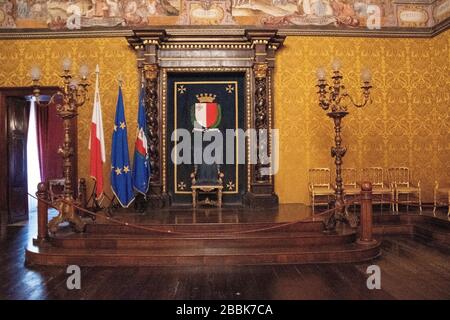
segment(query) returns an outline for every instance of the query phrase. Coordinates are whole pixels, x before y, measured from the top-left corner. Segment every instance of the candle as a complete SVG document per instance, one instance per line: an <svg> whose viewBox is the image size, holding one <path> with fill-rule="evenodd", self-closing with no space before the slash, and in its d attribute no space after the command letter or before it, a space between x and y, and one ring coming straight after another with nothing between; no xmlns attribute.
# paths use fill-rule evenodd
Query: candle
<svg viewBox="0 0 450 320"><path fill-rule="evenodd" d="M41 77L41 71L39 67L37 66L33 66L30 72L32 80L35 81L39 81Z"/></svg>
<svg viewBox="0 0 450 320"><path fill-rule="evenodd" d="M80 67L80 75L82 79L86 79L89 73L89 67L85 64Z"/></svg>
<svg viewBox="0 0 450 320"><path fill-rule="evenodd" d="M372 77L370 70L368 68L364 68L361 72L361 80L364 82L370 82Z"/></svg>
<svg viewBox="0 0 450 320"><path fill-rule="evenodd" d="M335 58L332 63L332 69L335 71L339 71L339 70L341 67L341 63L339 59Z"/></svg>
<svg viewBox="0 0 450 320"><path fill-rule="evenodd" d="M326 76L326 72L324 68L322 67L321 67L317 69L316 73L318 80L324 80Z"/></svg>
<svg viewBox="0 0 450 320"><path fill-rule="evenodd" d="M71 67L72 62L70 58L64 58L63 63L62 61L62 66L64 71L69 71Z"/></svg>

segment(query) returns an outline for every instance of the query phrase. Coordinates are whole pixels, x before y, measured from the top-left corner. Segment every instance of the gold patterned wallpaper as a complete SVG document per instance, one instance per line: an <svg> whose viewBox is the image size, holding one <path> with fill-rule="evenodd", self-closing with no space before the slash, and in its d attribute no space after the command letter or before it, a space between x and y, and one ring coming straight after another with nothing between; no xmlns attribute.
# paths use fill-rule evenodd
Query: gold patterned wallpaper
<svg viewBox="0 0 450 320"><path fill-rule="evenodd" d="M432 201L433 180L450 182L450 30L432 39L343 38L339 37L287 37L285 47L278 52L275 79L275 123L280 132L280 167L276 179L276 190L282 203L299 202L308 203L307 172L310 167L334 167L329 150L333 140L332 122L316 104L315 71L319 65L329 65L333 57L338 56L342 61L346 84L351 92L358 93L359 73L363 66L369 66L374 75L373 104L361 110L350 109L351 113L344 120L343 139L348 151L344 159L344 166L349 167L406 165L411 168L415 180L420 179L423 186L424 201ZM104 38L98 39L8 40L0 40L0 87L29 86L29 69L35 64L40 65L43 71L42 85L51 86L57 84L61 60L68 55L74 60L74 71L83 63L88 63L92 70L99 62L101 74L100 83L107 156L107 163L104 169L107 191L109 176L109 156L117 92L117 77L122 73L126 117L129 128L129 146L133 145L137 107L138 81L134 52L128 48L126 40L121 38ZM88 175L88 163L87 150L92 100L80 110L78 147L79 151L78 171L81 178Z"/></svg>
<svg viewBox="0 0 450 320"><path fill-rule="evenodd" d="M332 121L318 105L314 85L316 80L315 71L320 65L330 66L333 57L337 57L342 61L345 84L351 93L358 94L360 71L365 65L373 71L373 103L364 109L350 109L350 113L343 121L343 144L349 148L343 162L345 167L380 166L386 168L390 166L410 166L414 181L421 180L424 201L432 201L433 180L450 183L450 32L448 31L432 39L342 38L288 37L277 56L277 70L275 76L275 125L280 131L280 168L276 180L276 190L282 202L308 202L307 172L310 167L335 167L330 154L330 146L334 143Z"/></svg>
<svg viewBox="0 0 450 320"><path fill-rule="evenodd" d="M91 71L95 71L95 64L98 63L100 68L100 90L102 107L106 154L107 163L104 167L105 190L110 191L109 177L111 141L118 90L118 79L120 75L123 80L123 94L125 106L125 115L127 120L130 155L133 150L137 115L138 91L138 81L135 52L128 47L127 41L123 38L103 38L99 39L69 39L47 40L8 40L0 41L0 87L7 86L27 86L31 85L29 73L32 66L37 64L41 67L43 76L41 86L52 86L60 84L59 75L61 71L61 63L64 57L70 56L73 61L72 71L79 70L79 66L85 63L89 65ZM89 173L88 141L89 137L89 129L92 113L95 78L93 73L90 78L92 86L90 88L90 100L79 110L78 127L78 150L79 154L78 165L79 177L88 177ZM87 179L89 193L91 189L91 179Z"/></svg>

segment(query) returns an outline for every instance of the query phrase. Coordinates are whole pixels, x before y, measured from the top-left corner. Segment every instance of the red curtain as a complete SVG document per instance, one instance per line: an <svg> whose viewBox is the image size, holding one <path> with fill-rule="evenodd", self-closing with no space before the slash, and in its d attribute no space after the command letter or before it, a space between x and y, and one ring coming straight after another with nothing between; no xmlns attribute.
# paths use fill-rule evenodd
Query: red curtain
<svg viewBox="0 0 450 320"><path fill-rule="evenodd" d="M61 119L57 114L55 104L50 104L47 106L36 106L37 136L40 168L42 181L46 181L49 179L63 178L63 165L62 158L57 153L58 147L62 145L63 141L63 128Z"/></svg>
<svg viewBox="0 0 450 320"><path fill-rule="evenodd" d="M45 159L47 152L46 150L47 146L47 142L48 130L47 126L48 122L48 109L45 107L40 107L35 104L36 116L36 129L37 133L38 153L39 160L41 181L46 181L46 163Z"/></svg>

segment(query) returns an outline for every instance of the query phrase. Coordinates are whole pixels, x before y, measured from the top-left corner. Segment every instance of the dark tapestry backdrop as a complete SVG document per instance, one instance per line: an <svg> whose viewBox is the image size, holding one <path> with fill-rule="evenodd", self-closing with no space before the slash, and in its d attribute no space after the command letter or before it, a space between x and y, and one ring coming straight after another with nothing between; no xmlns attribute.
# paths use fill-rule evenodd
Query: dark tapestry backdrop
<svg viewBox="0 0 450 320"><path fill-rule="evenodd" d="M198 97L206 96L206 100L219 105L219 114L216 123L216 127L223 135L223 146L227 145L226 129L245 129L245 73L201 73L197 74L189 73L170 73L168 77L167 120L167 156L167 181L168 191L174 204L192 203L190 174L194 171L194 135L198 135L200 131L194 131L195 115L195 104L206 101ZM234 151L232 164L225 163L220 167L224 174L223 183L224 188L223 203L241 203L246 187L246 172L244 164L238 165L236 158L239 152L245 152L245 150L238 150L237 144L239 139L234 138ZM180 164L175 166L171 158L172 151L176 144L171 139L172 133L177 129L184 128L190 132L191 140L191 164ZM223 158L225 162L227 156L226 148L223 148ZM204 148L212 142L205 141L201 143Z"/></svg>

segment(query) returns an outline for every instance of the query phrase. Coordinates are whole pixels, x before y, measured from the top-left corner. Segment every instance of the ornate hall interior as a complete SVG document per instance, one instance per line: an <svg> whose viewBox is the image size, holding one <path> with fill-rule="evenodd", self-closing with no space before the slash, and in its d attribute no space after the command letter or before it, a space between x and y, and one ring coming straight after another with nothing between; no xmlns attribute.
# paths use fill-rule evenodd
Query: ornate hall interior
<svg viewBox="0 0 450 320"><path fill-rule="evenodd" d="M450 0L232 0L55 1L35 0L0 0L0 247L0 300L342 300L450 300Z"/></svg>

